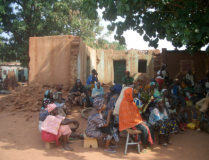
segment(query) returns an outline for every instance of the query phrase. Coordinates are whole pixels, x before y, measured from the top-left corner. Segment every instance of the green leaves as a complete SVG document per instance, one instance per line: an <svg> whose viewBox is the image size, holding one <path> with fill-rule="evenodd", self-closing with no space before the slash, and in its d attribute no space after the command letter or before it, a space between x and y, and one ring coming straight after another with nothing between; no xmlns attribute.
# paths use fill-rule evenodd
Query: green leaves
<svg viewBox="0 0 209 160"><path fill-rule="evenodd" d="M0 53L0 58L7 60L13 60L10 55L17 55L14 60L20 60L23 66L27 66L29 58L28 56L29 46L29 37L40 36L62 35L67 34L71 35L80 36L88 44L93 47L95 46L96 36L100 34L103 28L103 27L99 25L99 20L96 13L93 8L97 8L97 4L96 0L86 1L86 3L91 4L91 6L83 5L83 0L32 0L28 1L24 0L17 1L22 5L17 4L15 0L5 0L0 2L0 30L7 33L11 33L9 39L3 41L3 45L0 46L0 50L7 54ZM96 19L89 19L87 15L94 14L92 17ZM91 8L91 12L85 12L87 8ZM14 3L16 3L15 8L16 8L14 13Z"/></svg>
<svg viewBox="0 0 209 160"><path fill-rule="evenodd" d="M189 41L188 37L184 36L181 37L181 42L183 45L187 45Z"/></svg>
<svg viewBox="0 0 209 160"><path fill-rule="evenodd" d="M197 50L209 43L209 32L208 28L209 24L209 11L207 1L203 0L194 1L188 0L180 1L182 0L174 1L166 0L158 1L136 0L108 0L108 5L106 0L90 0L96 2L102 8L104 7L103 17L118 26L118 22L114 20L116 20L117 16L123 16L126 20L120 24L120 27L117 27L116 32L115 38L120 41L122 36L123 32L131 28L141 35L145 34L143 38L145 41L149 41L151 46L156 46L154 40L157 39L162 39L166 38L167 40L172 42L175 47L179 47L183 45L186 45L191 54L192 53ZM112 26L108 28L112 31L116 27ZM94 6L93 2L90 6Z"/></svg>

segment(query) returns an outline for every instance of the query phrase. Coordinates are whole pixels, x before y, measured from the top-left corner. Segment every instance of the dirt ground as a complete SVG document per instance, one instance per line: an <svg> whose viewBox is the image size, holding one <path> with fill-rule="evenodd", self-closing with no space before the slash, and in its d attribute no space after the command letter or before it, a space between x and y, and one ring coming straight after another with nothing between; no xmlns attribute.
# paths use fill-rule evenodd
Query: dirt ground
<svg viewBox="0 0 209 160"><path fill-rule="evenodd" d="M61 146L58 147L54 144L50 150L46 150L43 142L41 138L41 134L38 129L38 116L39 112L26 112L14 111L12 112L4 111L0 113L0 160L65 160L69 159L80 160L102 160L111 159L118 160L116 159L144 160L142 159L151 160L177 159L182 160L208 160L209 154L209 134L202 132L198 132L193 130L189 130L185 133L177 135L173 135L172 139L173 145L166 147L162 147L158 145L153 145L151 150L148 150L148 153L142 153L138 154L134 146L129 146L128 149L127 155L124 155L125 142L125 138L121 138L116 149L117 152L113 154L111 153L104 152L103 149L104 144L99 140L99 149L91 149L93 148L85 149L83 147L83 141L79 140L71 140L72 144L70 144L70 147L74 148L74 152L63 151ZM70 118L78 120L80 122L80 126L76 133L83 133L85 129L87 124L87 120L83 119L80 114L81 108L74 108L72 115L69 116Z"/></svg>

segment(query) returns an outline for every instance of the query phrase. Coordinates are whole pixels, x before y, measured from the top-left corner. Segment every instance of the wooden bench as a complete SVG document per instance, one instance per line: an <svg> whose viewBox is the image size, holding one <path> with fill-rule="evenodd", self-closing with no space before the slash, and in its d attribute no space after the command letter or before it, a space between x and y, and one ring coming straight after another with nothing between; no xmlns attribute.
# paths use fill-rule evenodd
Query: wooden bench
<svg viewBox="0 0 209 160"><path fill-rule="evenodd" d="M96 138L94 138L88 137L84 132L84 148L90 148L90 146L93 148L98 148L98 142Z"/></svg>
<svg viewBox="0 0 209 160"><path fill-rule="evenodd" d="M134 140L129 136L132 135L137 135L143 133L139 130L127 129L126 128L127 136L125 148L125 155L127 152L128 145L138 145L138 153L140 153L140 142L134 142Z"/></svg>

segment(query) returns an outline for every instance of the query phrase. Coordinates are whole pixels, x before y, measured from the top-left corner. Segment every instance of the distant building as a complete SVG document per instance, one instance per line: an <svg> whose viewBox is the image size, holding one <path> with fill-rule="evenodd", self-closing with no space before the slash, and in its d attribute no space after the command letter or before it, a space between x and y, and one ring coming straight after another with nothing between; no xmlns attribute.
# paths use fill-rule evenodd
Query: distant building
<svg viewBox="0 0 209 160"><path fill-rule="evenodd" d="M23 67L22 68L19 62L3 62L5 63L0 63L0 74L3 80L5 79L7 74L8 74L9 71L14 71L15 75L17 81L21 81L24 75L27 81L28 79L28 69Z"/></svg>

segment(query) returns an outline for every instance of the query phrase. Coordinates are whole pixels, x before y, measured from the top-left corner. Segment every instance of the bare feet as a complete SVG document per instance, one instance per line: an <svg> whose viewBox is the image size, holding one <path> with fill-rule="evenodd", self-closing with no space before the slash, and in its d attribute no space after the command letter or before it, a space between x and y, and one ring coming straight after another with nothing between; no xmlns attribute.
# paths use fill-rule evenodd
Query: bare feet
<svg viewBox="0 0 209 160"><path fill-rule="evenodd" d="M64 147L63 148L68 151L73 151L72 147L71 149L67 144L62 146Z"/></svg>

